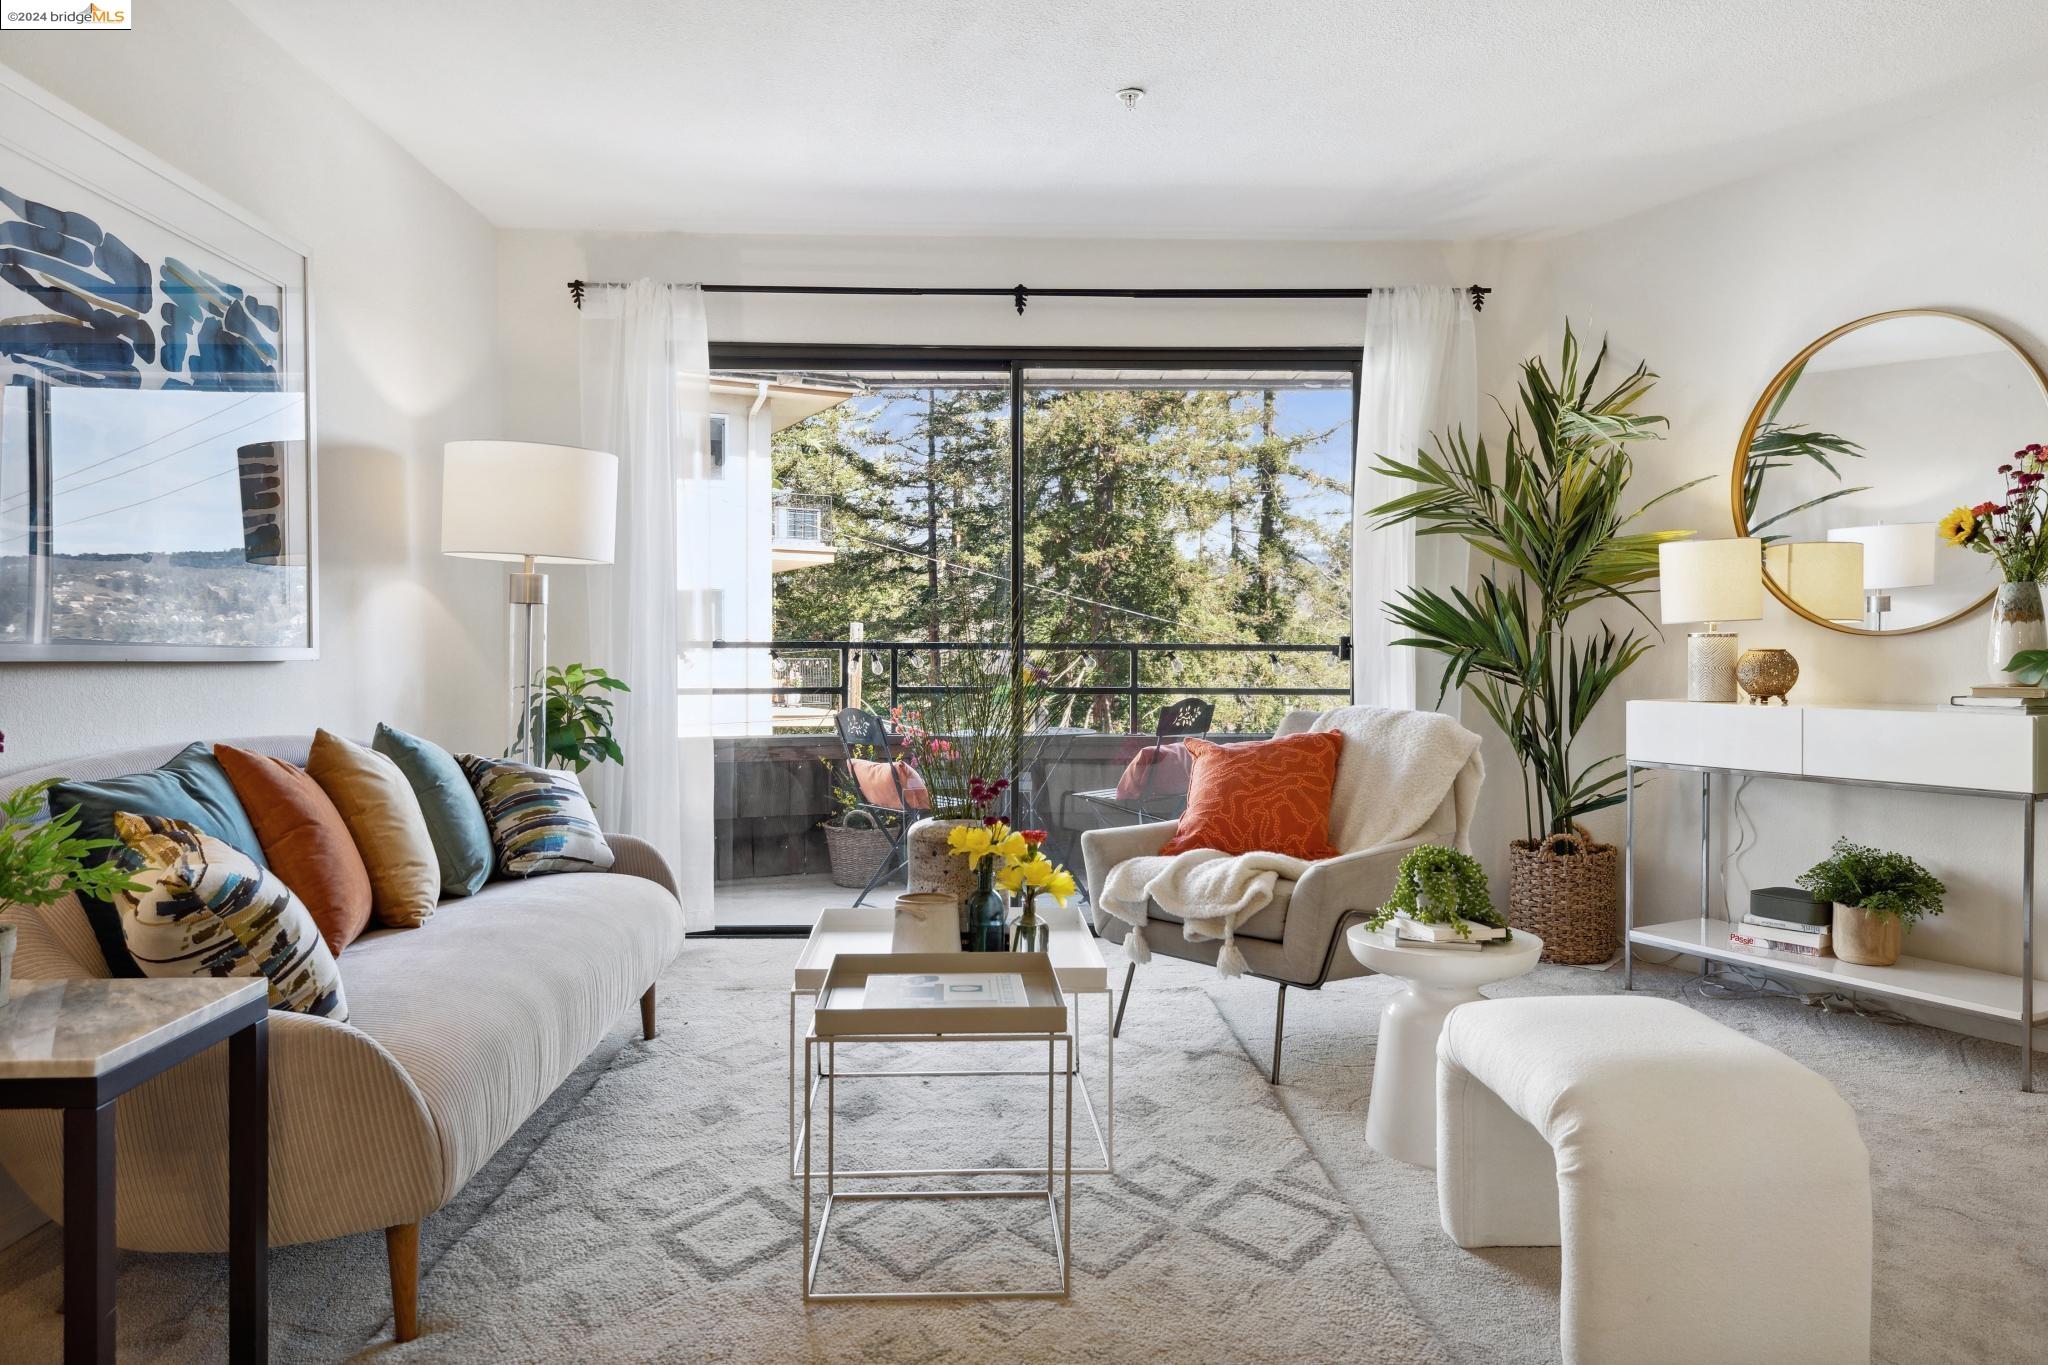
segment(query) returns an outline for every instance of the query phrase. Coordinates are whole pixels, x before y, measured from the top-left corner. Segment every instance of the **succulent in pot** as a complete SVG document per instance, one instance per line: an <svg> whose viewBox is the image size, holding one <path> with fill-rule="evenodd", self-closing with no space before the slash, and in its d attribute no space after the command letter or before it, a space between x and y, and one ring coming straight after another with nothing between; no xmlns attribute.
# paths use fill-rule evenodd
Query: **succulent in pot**
<svg viewBox="0 0 2048 1365"><path fill-rule="evenodd" d="M1860 965L1887 966L1895 964L1901 954L1904 933L1922 917L1942 914L1946 885L1910 856L1859 845L1842 836L1835 841L1828 856L1799 877L1796 882L1819 899L1832 902L1832 947L1837 958Z"/></svg>

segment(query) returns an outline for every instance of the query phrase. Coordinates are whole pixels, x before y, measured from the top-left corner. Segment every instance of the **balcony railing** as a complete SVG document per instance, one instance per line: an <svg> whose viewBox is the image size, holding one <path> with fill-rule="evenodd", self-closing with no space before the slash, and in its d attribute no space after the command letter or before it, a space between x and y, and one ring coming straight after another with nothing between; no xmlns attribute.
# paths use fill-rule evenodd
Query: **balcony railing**
<svg viewBox="0 0 2048 1365"><path fill-rule="evenodd" d="M777 491L772 498L773 540L782 543L823 546L831 543L831 498L826 496Z"/></svg>
<svg viewBox="0 0 2048 1365"><path fill-rule="evenodd" d="M1123 682L1046 688L1049 696L1121 699L1129 733L1148 732L1142 721L1145 700L1198 695L1211 698L1293 698L1349 701L1350 686L1242 686L1224 682L1154 680L1145 673L1145 661L1182 654L1230 654L1260 656L1313 655L1345 662L1351 658L1351 639L1346 635L1334 643L1220 643L1173 641L1071 641L1026 643L1027 652L1042 654L1086 654L1124 657ZM963 687L904 682L904 656L962 651L985 652L1007 646L991 642L843 640L715 641L716 650L766 650L786 664L831 663L831 671L818 667L815 677L769 686L712 688L717 696L769 696L784 706L795 706L801 696L831 698L836 708L871 700L850 682L866 655L885 656L887 705L891 708L910 698L963 691Z"/></svg>

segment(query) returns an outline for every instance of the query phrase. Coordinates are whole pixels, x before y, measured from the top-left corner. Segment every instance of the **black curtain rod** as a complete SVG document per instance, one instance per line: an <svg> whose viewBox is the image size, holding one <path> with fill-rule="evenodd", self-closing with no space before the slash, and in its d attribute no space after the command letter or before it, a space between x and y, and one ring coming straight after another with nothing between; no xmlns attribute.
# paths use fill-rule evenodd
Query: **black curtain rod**
<svg viewBox="0 0 2048 1365"><path fill-rule="evenodd" d="M1113 298L1141 300L1315 300L1367 299L1374 291L1371 287L1254 289L1234 288L1176 289L1164 288L1033 288L1021 284L1011 287L910 287L701 284L699 288L708 293L740 293L816 295L1002 297L1011 299L1021 316L1031 297L1066 298ZM571 280L567 286L575 306L580 310L587 290L626 287L623 282ZM1476 311L1482 310L1492 287L1474 285L1466 288Z"/></svg>

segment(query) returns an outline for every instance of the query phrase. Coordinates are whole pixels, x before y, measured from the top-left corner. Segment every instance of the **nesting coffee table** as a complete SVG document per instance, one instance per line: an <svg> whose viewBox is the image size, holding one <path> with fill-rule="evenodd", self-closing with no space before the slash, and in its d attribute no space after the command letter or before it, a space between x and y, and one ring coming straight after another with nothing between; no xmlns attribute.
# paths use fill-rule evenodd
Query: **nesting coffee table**
<svg viewBox="0 0 2048 1365"><path fill-rule="evenodd" d="M1048 950L1059 989L1071 1012L1072 1078L1100 1154L1100 1165L1072 1166L1073 1176L1102 1176L1115 1174L1115 1040L1112 1028L1114 993L1098 941L1075 905L1040 910L1051 929ZM793 967L788 1020L788 1091L789 1179L801 1180L804 1100L829 1080L980 1076L1043 1077L1043 1070L820 1070L801 1083L804 1032L799 1028L799 1001L814 1005L834 959L841 954L886 954L894 951L895 913L891 906L837 907L823 910ZM1103 1104L1098 1113L1080 1044L1089 995L1102 998L1104 1039ZM1045 1176L1048 1168L1026 1167L967 1170L893 1169L840 1170L840 1178L909 1179L955 1174ZM961 953L961 970L972 970L976 954Z"/></svg>

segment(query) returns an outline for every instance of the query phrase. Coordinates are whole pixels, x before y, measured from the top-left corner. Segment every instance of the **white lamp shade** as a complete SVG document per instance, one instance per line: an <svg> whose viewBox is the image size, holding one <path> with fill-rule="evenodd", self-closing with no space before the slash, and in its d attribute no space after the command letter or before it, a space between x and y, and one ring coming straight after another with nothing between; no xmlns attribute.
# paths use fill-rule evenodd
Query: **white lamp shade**
<svg viewBox="0 0 2048 1365"><path fill-rule="evenodd" d="M1827 537L1832 541L1854 541L1863 545L1863 588L1872 591L1932 585L1936 580L1937 526L1933 523L1900 523L1830 529Z"/></svg>
<svg viewBox="0 0 2048 1365"><path fill-rule="evenodd" d="M1661 620L1665 623L1718 622L1761 619L1763 596L1761 542L1753 538L1667 542L1659 547Z"/></svg>
<svg viewBox="0 0 2048 1365"><path fill-rule="evenodd" d="M1832 621L1860 621L1864 613L1864 547L1860 542L1831 540L1820 542L1790 542L1765 546L1763 563L1771 579L1795 605L1813 616Z"/></svg>
<svg viewBox="0 0 2048 1365"><path fill-rule="evenodd" d="M449 442L444 448L442 550L444 554L483 559L574 564L606 564L613 560L617 501L618 461L613 454L572 447L537 443L481 440Z"/></svg>

